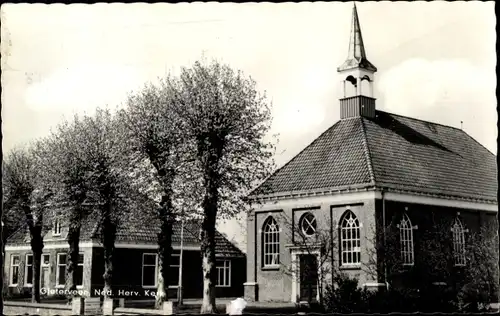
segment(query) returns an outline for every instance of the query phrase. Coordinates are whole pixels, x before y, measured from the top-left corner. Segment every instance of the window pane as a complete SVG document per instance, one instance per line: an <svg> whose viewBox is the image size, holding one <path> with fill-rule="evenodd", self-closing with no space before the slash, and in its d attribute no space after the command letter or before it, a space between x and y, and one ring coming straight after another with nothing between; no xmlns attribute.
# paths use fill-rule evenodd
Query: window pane
<svg viewBox="0 0 500 316"><path fill-rule="evenodd" d="M58 285L63 285L65 284L65 280L66 274L65 276L66 266L64 265L60 265L58 268L59 273L58 276L59 277L58 281Z"/></svg>
<svg viewBox="0 0 500 316"><path fill-rule="evenodd" d="M76 280L76 285L81 286L83 285L83 266L79 265L76 269L75 271L76 275L75 274Z"/></svg>
<svg viewBox="0 0 500 316"><path fill-rule="evenodd" d="M179 266L180 264L180 254L179 256L175 255L171 256L171 261L170 265L173 266Z"/></svg>
<svg viewBox="0 0 500 316"><path fill-rule="evenodd" d="M143 260L145 265L155 265L156 263L156 255L150 254L144 254Z"/></svg>
<svg viewBox="0 0 500 316"><path fill-rule="evenodd" d="M58 256L59 260L58 258L58 264L61 265L66 265L67 259L67 255L65 254L59 254Z"/></svg>
<svg viewBox="0 0 500 316"><path fill-rule="evenodd" d="M20 260L19 256L14 256L12 262L13 260L13 265L18 265Z"/></svg>
<svg viewBox="0 0 500 316"><path fill-rule="evenodd" d="M13 269L12 282L10 283L15 284L19 283L18 282L18 275L19 269L18 267L14 267Z"/></svg>
<svg viewBox="0 0 500 316"><path fill-rule="evenodd" d="M25 264L29 265L32 265L33 263L33 257L32 255L28 255L27 258L27 263Z"/></svg>
<svg viewBox="0 0 500 316"><path fill-rule="evenodd" d="M168 285L174 286L178 286L179 282L179 268L177 267L170 267L169 270L168 281Z"/></svg>
<svg viewBox="0 0 500 316"><path fill-rule="evenodd" d="M49 265L50 261L50 255L46 254L45 253L42 257L42 264L47 265Z"/></svg>
<svg viewBox="0 0 500 316"><path fill-rule="evenodd" d="M33 267L34 266L31 265L27 266L27 270L26 273L27 271L26 282L24 283L28 284L32 284L33 276Z"/></svg>
<svg viewBox="0 0 500 316"><path fill-rule="evenodd" d="M144 266L143 269L143 285L146 286L154 286L156 277L155 274L155 267L153 266Z"/></svg>

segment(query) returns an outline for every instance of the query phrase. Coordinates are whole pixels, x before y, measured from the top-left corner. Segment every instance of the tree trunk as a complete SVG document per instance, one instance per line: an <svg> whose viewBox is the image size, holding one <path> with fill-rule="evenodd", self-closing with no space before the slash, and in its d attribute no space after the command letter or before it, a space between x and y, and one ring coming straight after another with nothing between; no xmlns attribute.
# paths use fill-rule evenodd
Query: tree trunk
<svg viewBox="0 0 500 316"><path fill-rule="evenodd" d="M77 268L78 264L79 252L79 242L81 226L81 221L75 217L71 221L69 226L68 237L68 241L69 247L67 255L66 278L66 289L68 292L67 297L70 301L75 295L72 293L76 293L77 285L76 273L75 272Z"/></svg>
<svg viewBox="0 0 500 316"><path fill-rule="evenodd" d="M216 313L215 283L216 282L215 275L216 277L215 260L215 213L213 211L206 215L203 221L201 234L202 236L201 246L203 270L203 299L200 314L211 314Z"/></svg>
<svg viewBox="0 0 500 316"><path fill-rule="evenodd" d="M41 234L42 230L42 226L40 223L31 229L31 247L33 254L33 266L32 264L33 274L32 272L33 277L32 284L33 284L32 293L32 302L40 303L40 279L41 259L43 248L44 247L43 242L43 238Z"/></svg>
<svg viewBox="0 0 500 316"><path fill-rule="evenodd" d="M109 293L112 293L112 287L113 265L113 257L115 246L117 226L111 219L109 216L106 216L103 222L102 231L102 241L104 249L104 272L103 276L104 284L104 298L109 298Z"/></svg>
<svg viewBox="0 0 500 316"><path fill-rule="evenodd" d="M224 140L223 136L214 134L209 136L208 141L208 149L206 146L205 139L200 139L198 146L198 157L206 157L204 169L204 179L205 195L203 203L204 215L201 231L201 248L203 268L203 299L200 313L204 314L217 313L216 308L215 285L216 279L215 256L215 231L218 201L219 196L218 192L219 184L219 162L222 156Z"/></svg>
<svg viewBox="0 0 500 316"><path fill-rule="evenodd" d="M162 196L162 200L159 211L160 212L161 230L158 236L158 242L159 248L158 252L159 262L159 271L157 289L155 301L155 308L161 309L164 301L168 301L169 272L172 250L172 242L173 224L174 220L172 212L171 198L171 194L166 193Z"/></svg>

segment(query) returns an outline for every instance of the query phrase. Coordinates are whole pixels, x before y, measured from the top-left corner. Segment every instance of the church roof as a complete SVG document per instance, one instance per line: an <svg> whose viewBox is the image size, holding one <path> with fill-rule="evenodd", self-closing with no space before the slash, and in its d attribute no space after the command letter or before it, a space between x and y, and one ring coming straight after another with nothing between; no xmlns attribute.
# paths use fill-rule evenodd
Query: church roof
<svg viewBox="0 0 500 316"><path fill-rule="evenodd" d="M251 193L251 197L287 194L316 193L320 191L360 188L373 188L433 195L456 199L462 199L497 203L497 173L496 156L489 151L461 129L380 111L376 111L376 118L356 117L339 121L331 127Z"/></svg>
<svg viewBox="0 0 500 316"><path fill-rule="evenodd" d="M348 56L345 62L339 67L338 66L338 71L341 71L356 68L361 68L376 72L377 69L367 58L361 31L356 5L354 5L353 8L351 29Z"/></svg>

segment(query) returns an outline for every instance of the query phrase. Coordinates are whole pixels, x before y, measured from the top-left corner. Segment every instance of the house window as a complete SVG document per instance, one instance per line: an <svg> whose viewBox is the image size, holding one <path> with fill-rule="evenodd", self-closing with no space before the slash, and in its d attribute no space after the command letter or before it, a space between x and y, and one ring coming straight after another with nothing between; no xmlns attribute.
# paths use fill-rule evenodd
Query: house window
<svg viewBox="0 0 500 316"><path fill-rule="evenodd" d="M66 282L66 275L67 261L68 255L65 253L57 253L57 265L56 276L57 284L56 282L57 287L64 287ZM76 286L79 287L83 286L84 254L80 253L78 257L78 262L77 267L75 273L76 282Z"/></svg>
<svg viewBox="0 0 500 316"><path fill-rule="evenodd" d="M231 269L230 260L223 260L219 261L216 261L217 281L216 286L221 287L230 287L231 285L231 279L230 275L231 273Z"/></svg>
<svg viewBox="0 0 500 316"><path fill-rule="evenodd" d="M264 223L263 236L263 267L273 267L279 265L280 261L280 246L279 231L279 227L276 221L273 217L269 217Z"/></svg>
<svg viewBox="0 0 500 316"><path fill-rule="evenodd" d="M157 254L151 253L144 253L143 255L142 268L142 286L145 287L156 287L157 285Z"/></svg>
<svg viewBox="0 0 500 316"><path fill-rule="evenodd" d="M9 280L11 286L14 286L18 284L19 276L19 272L20 256L18 255L11 255L11 264Z"/></svg>
<svg viewBox="0 0 500 316"><path fill-rule="evenodd" d="M359 222L357 218L352 211L348 210L344 215L340 225L341 233L341 265L356 265L360 264L360 226Z"/></svg>
<svg viewBox="0 0 500 316"><path fill-rule="evenodd" d="M404 214L399 226L400 233L400 237L401 255L403 265L414 265L414 256L413 233L413 228L410 220L406 213Z"/></svg>
<svg viewBox="0 0 500 316"><path fill-rule="evenodd" d="M60 236L61 234L61 229L60 220L58 219L56 219L54 223L53 234L53 236Z"/></svg>
<svg viewBox="0 0 500 316"><path fill-rule="evenodd" d="M316 219L312 213L308 212L301 217L300 222L299 222L302 233L307 237L309 237L313 236L316 232L317 228L317 224Z"/></svg>
<svg viewBox="0 0 500 316"><path fill-rule="evenodd" d="M462 266L466 264L465 245L465 230L460 220L457 217L452 227L453 241L454 258L454 262L456 266Z"/></svg>
<svg viewBox="0 0 500 316"><path fill-rule="evenodd" d="M172 253L171 258L169 273L168 278L168 286L174 288L179 286L179 279L180 259L180 253Z"/></svg>
<svg viewBox="0 0 500 316"><path fill-rule="evenodd" d="M28 254L26 255L25 272L25 285L28 286L32 286L33 278L33 256L32 254Z"/></svg>

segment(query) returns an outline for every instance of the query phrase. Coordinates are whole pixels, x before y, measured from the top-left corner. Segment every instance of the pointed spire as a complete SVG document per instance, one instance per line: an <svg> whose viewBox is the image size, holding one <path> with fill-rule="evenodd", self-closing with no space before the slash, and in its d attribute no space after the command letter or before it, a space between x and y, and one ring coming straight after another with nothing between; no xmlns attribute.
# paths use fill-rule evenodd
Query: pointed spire
<svg viewBox="0 0 500 316"><path fill-rule="evenodd" d="M366 55L362 37L357 10L355 2L354 3L352 17L350 40L348 58L356 58L354 59L366 58Z"/></svg>
<svg viewBox="0 0 500 316"><path fill-rule="evenodd" d="M355 1L352 12L352 18L350 38L348 55L347 60L337 69L340 71L355 68L362 68L376 72L377 68L372 64L368 61L363 41L362 36L356 4L355 5Z"/></svg>

